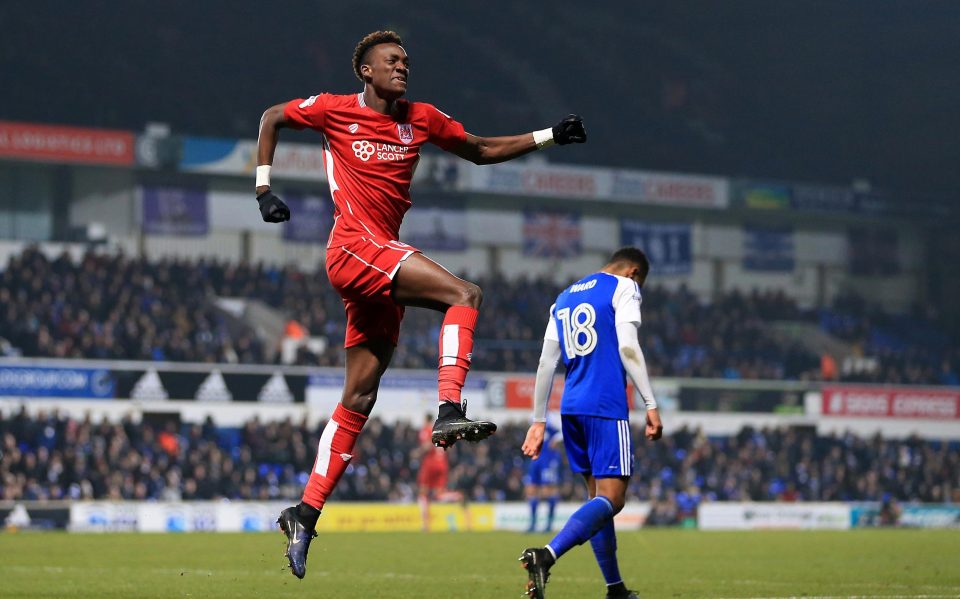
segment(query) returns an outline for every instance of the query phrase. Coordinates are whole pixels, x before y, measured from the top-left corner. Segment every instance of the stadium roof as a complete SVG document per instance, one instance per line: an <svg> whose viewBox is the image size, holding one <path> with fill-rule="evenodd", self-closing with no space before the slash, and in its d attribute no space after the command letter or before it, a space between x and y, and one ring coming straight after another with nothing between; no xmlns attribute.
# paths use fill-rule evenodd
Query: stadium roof
<svg viewBox="0 0 960 599"><path fill-rule="evenodd" d="M252 137L261 112L268 104L325 90L352 92L357 86L348 62L356 41L370 29L394 28L402 34L413 59L411 97L434 102L479 134L506 134L542 126L573 110L585 115L592 141L583 148L565 149L562 161L647 169L843 183L864 179L877 187L947 193L960 187L956 158L960 153L960 79L955 68L960 51L960 4L924 2L741 2L583 3L563 0L545 5L498 1L480 4L418 3L343 3L291 2L265 10L261 2L135 3L118 10L60 3L6 3L0 10L7 31L0 41L0 79L15 84L6 88L0 119L139 129L148 121L168 122L180 133Z"/></svg>

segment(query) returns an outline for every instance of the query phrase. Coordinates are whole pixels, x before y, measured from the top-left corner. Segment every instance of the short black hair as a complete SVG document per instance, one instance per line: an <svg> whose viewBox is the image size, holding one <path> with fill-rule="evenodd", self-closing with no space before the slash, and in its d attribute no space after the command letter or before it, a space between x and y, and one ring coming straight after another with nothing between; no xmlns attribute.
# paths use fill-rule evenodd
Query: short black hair
<svg viewBox="0 0 960 599"><path fill-rule="evenodd" d="M638 248L630 246L626 246L619 249L612 254L607 264L623 263L624 262L637 265L640 268L644 278L648 275L650 267L648 258L644 252Z"/></svg>
<svg viewBox="0 0 960 599"><path fill-rule="evenodd" d="M393 43L398 45L402 45L402 41L399 35L390 29L385 31L377 31L367 34L358 44L355 49L352 60L354 72L358 79L364 81L360 68L366 59L367 54L370 49L377 45L385 43Z"/></svg>

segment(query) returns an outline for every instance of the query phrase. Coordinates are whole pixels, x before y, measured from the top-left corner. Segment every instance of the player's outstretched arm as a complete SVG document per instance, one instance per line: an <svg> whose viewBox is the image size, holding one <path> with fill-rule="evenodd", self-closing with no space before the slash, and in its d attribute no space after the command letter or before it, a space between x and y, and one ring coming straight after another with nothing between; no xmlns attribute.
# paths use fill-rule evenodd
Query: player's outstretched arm
<svg viewBox="0 0 960 599"><path fill-rule="evenodd" d="M275 152L279 139L279 130L288 125L284 112L285 104L281 103L270 107L263 114L260 121L258 140L258 159L256 173L256 194L262 217L265 222L281 222L289 220L290 216L289 209L284 202L271 191L270 184L270 172Z"/></svg>
<svg viewBox="0 0 960 599"><path fill-rule="evenodd" d="M481 137L467 133L466 140L451 150L455 154L475 164L482 165L504 162L555 144L562 145L573 143L585 143L587 138L582 118L577 115L571 114L551 128L513 136Z"/></svg>

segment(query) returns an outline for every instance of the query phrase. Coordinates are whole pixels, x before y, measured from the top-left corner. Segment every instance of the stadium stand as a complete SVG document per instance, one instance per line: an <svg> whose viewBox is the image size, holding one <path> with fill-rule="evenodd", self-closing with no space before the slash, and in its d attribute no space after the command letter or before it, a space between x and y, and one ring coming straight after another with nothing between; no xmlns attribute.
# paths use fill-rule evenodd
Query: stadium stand
<svg viewBox="0 0 960 599"><path fill-rule="evenodd" d="M103 422L70 419L53 412L30 417L23 411L0 420L0 500L87 499L179 500L184 499L273 499L298 497L323 425L313 428L287 420L276 422L247 421L240 429L220 428L209 418L202 424ZM711 438L696 430L678 429L656 444L639 442L642 431L635 429L638 475L632 479L630 493L635 499L653 501L658 517L678 522L704 501L868 501L891 497L899 501L960 502L960 444L914 439L897 440L852 435L818 436L812 429L782 428L757 430L746 427L734 436ZM354 460L337 492L338 500L413 501L416 496L418 430L405 423L390 425L374 418L362 435ZM525 433L525 425L506 425L490 442L465 451L451 450L451 485L475 501L522 500L524 460L518 451ZM582 484L567 473L560 490L565 499L579 499Z"/></svg>
<svg viewBox="0 0 960 599"><path fill-rule="evenodd" d="M230 335L222 318L206 305L207 277L219 276L220 287L224 290L243 287L235 280L243 276L228 268L208 270L202 261L195 264L163 261L152 263L119 255L111 256L86 255L75 265L66 254L50 261L37 250L27 249L21 255L13 257L3 272L0 288L1 336L27 356L188 361L259 362L263 360L263 350L251 334ZM258 279L265 286L267 277Z"/></svg>
<svg viewBox="0 0 960 599"><path fill-rule="evenodd" d="M262 301L313 335L329 341L322 352L299 351L294 362L301 365L342 366L343 310L326 277L288 267L229 263L207 259L134 259L126 256L88 253L76 264L66 254L52 260L30 247L12 258L0 275L0 339L5 339L5 352L37 357L241 363L274 363L280 354L258 338L251 326L232 320L213 306L215 297L241 297ZM881 313L862 300L845 295L830 309L804 311L781 292L729 292L707 304L685 289L671 290L653 285L644 294L643 346L653 376L753 379L819 380L835 378L822 370L821 358L795 340L771 334L767 325L778 322L817 322L823 331L851 344L853 352L835 375L842 381L956 385L960 382L955 365L960 363L960 347L939 328L935 312L896 316ZM535 369L548 307L561 287L549 280L524 278L508 280L498 276L477 279L481 287L498 290L486 296L478 329L474 364L477 369L515 372ZM435 368L439 319L430 310L410 309L393 365L406 368Z"/></svg>

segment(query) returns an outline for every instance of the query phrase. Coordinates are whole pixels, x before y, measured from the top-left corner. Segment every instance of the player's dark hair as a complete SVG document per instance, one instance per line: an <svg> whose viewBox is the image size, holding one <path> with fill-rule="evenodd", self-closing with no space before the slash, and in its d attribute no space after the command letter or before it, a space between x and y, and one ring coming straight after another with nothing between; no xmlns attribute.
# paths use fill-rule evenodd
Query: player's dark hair
<svg viewBox="0 0 960 599"><path fill-rule="evenodd" d="M399 35L393 31L388 30L386 31L378 31L367 34L358 44L355 49L352 60L353 67L356 77L362 81L364 80L360 70L361 65L365 63L368 51L375 46L384 43L390 43L402 45L402 41Z"/></svg>
<svg viewBox="0 0 960 599"><path fill-rule="evenodd" d="M649 272L649 261L646 255L641 249L632 246L628 246L619 249L613 253L608 262L610 264L620 263L625 262L639 266L644 278Z"/></svg>

